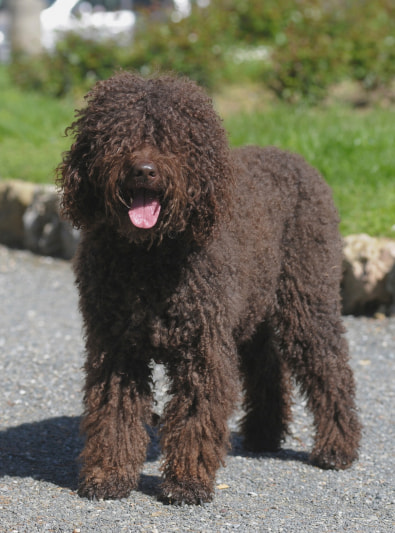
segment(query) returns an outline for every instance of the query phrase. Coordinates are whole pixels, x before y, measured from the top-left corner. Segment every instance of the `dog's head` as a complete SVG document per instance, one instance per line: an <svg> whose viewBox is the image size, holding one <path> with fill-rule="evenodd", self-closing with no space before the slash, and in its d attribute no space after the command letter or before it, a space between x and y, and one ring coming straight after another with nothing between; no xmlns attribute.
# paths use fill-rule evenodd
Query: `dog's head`
<svg viewBox="0 0 395 533"><path fill-rule="evenodd" d="M58 168L58 183L62 191L62 212L75 226L89 229L99 224L109 224L132 242L160 243L164 236L182 236L199 243L207 241L221 218L229 215L234 173L225 132L208 96L194 83L188 80L169 76L147 79L128 73L121 73L106 81L98 83L87 96L87 106L77 112L76 119L66 132L74 134L75 141L70 150L64 154L63 161Z"/></svg>

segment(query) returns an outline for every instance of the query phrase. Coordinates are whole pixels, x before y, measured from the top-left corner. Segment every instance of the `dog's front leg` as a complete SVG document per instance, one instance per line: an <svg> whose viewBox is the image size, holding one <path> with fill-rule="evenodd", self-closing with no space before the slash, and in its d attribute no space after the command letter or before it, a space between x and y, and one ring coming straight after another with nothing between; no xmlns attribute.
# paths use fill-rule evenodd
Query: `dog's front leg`
<svg viewBox="0 0 395 533"><path fill-rule="evenodd" d="M229 445L229 434L227 420L233 409L238 396L238 382L235 352L233 348L213 341L189 354L172 357L167 369L171 382L170 392L172 397L165 409L161 436L163 453L165 457L163 467L164 479L162 487L163 495L168 502L178 504L184 503L197 504L210 501L213 495L216 470L221 464Z"/></svg>
<svg viewBox="0 0 395 533"><path fill-rule="evenodd" d="M148 438L144 424L149 420L151 405L150 370L147 364L143 362L136 363L132 369L118 366L114 368L105 361L100 364L96 361L93 365L89 358L86 364L85 413L81 428L86 438L84 448L80 456L82 464L80 475L79 495L93 499L111 499L127 497L132 489L137 485L141 468L145 457Z"/></svg>

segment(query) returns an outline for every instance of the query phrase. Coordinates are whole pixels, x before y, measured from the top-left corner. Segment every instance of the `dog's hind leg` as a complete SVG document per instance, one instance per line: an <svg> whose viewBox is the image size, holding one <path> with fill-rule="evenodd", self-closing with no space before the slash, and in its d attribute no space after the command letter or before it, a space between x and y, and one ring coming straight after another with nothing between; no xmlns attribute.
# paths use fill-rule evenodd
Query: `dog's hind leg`
<svg viewBox="0 0 395 533"><path fill-rule="evenodd" d="M244 401L244 407L245 415L242 420L241 429L244 436L244 444L247 449L255 452L274 451L278 450L286 434L291 417L291 384L288 370L281 357L275 335L270 326L262 324L251 340L243 345L240 350L241 360L241 367L245 392Z"/></svg>
<svg viewBox="0 0 395 533"><path fill-rule="evenodd" d="M308 284L303 285L294 277L296 268L294 262L293 272L284 278L279 296L279 308L278 313L282 352L288 365L307 400L314 417L314 424L316 429L315 444L310 457L312 463L323 468L345 469L358 457L357 451L360 438L360 427L355 404L355 386L352 371L348 362L348 348L340 318L339 307L333 280L322 278L314 285L310 278L311 289L307 291Z"/></svg>

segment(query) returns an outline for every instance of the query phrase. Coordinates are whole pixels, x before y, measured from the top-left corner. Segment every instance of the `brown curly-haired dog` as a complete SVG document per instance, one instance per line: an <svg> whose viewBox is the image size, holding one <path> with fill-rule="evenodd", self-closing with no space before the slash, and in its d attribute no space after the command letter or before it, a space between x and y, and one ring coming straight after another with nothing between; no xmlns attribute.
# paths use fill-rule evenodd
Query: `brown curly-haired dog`
<svg viewBox="0 0 395 533"><path fill-rule="evenodd" d="M256 452L277 450L286 434L290 418L291 373L307 398L315 419L316 437L310 461L323 468L347 468L356 457L361 430L354 406L354 384L340 317L339 292L341 244L337 228L338 220L329 189L315 170L298 156L277 149L250 147L230 151L224 131L207 95L191 81L170 76L145 79L127 72L96 85L70 128L76 140L58 168L64 214L83 231L75 268L86 335L87 352L85 398L86 411L82 426L86 437L79 494L91 498L123 498L137 485L148 442L146 426L151 420L152 387L152 361L164 363L169 378L171 399L164 410L161 431L163 454L163 496L172 502L200 503L212 499L216 471L223 461L229 442L228 420L243 386L245 415L241 425L247 448Z"/></svg>

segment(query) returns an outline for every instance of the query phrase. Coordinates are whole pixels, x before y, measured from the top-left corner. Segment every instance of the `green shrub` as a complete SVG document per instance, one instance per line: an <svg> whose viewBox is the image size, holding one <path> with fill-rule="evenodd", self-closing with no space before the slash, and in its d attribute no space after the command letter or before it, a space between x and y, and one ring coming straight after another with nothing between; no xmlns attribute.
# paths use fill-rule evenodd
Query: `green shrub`
<svg viewBox="0 0 395 533"><path fill-rule="evenodd" d="M283 28L274 37L270 68L266 70L264 78L269 87L281 98L292 101L304 99L316 102L326 95L329 86L345 78L349 78L362 82L366 89L374 89L381 85L389 84L395 75L395 4L390 0L368 0L337 2L328 3L323 0L311 0L304 2L294 3L295 8L284 21ZM289 0L280 0L277 5L284 3L289 8Z"/></svg>
<svg viewBox="0 0 395 533"><path fill-rule="evenodd" d="M278 97L291 101L305 99L315 102L325 95L328 87L333 83L340 80L344 72L344 65L341 47L331 29L335 26L334 13L321 10L318 5L314 6L309 2L304 7L293 12L284 31L276 35L271 57L271 66L265 74L265 81Z"/></svg>
<svg viewBox="0 0 395 533"><path fill-rule="evenodd" d="M203 8L194 3L190 16L180 21L173 20L169 12L159 20L147 14L138 16L134 41L130 47L120 48L113 42L91 42L71 34L58 44L54 54L46 54L36 59L17 57L11 66L13 78L22 86L58 96L70 93L83 93L97 80L106 78L119 68L134 69L146 74L156 71L174 71L188 76L212 90L225 82L242 82L252 79L266 85L281 99L293 102L302 100L314 103L325 97L330 86L347 78L356 80L369 90L390 84L395 76L395 3L391 0L212 0L208 7ZM254 49L268 51L260 58L254 55Z"/></svg>
<svg viewBox="0 0 395 533"><path fill-rule="evenodd" d="M20 56L15 57L10 67L12 79L21 87L29 90L34 89L50 95L60 97L72 92L78 95L85 93L97 80L107 78L124 63L123 56L124 51L111 41L104 42L88 41L73 33L68 33L64 40L57 43L54 54L45 53L35 58Z"/></svg>
<svg viewBox="0 0 395 533"><path fill-rule="evenodd" d="M194 6L190 17L177 22L168 17L165 21L158 22L148 16L139 18L134 41L130 47L120 47L111 41L104 42L88 41L80 36L70 33L57 45L54 54L45 53L35 59L21 56L15 57L11 67L11 74L14 81L24 88L36 89L55 96L61 96L71 92L84 93L95 81L109 77L118 68L137 70L144 74L159 71L174 71L188 76L209 88L213 88L218 81L225 66L225 55L229 46L235 41L235 25L230 24L231 13L226 17L219 4L211 10Z"/></svg>
<svg viewBox="0 0 395 533"><path fill-rule="evenodd" d="M269 43L275 42L277 36L283 32L292 14L297 8L298 4L293 0L281 0L277 1L273 0L248 0L234 0L232 3L234 14L237 20L237 24L238 36L240 40L248 43L261 44L262 42Z"/></svg>
<svg viewBox="0 0 395 533"><path fill-rule="evenodd" d="M395 76L395 3L391 0L376 0L372 2L364 1L362 11L352 2L349 12L349 18L355 22L350 22L347 43L349 51L349 73L352 78L362 82L365 88L373 89L391 82Z"/></svg>
<svg viewBox="0 0 395 533"><path fill-rule="evenodd" d="M227 49L235 39L235 27L232 22L232 18L229 13L225 14L220 8L221 2L209 8L201 8L194 6L190 16L178 22L174 21L170 18L160 24L148 19L137 28L134 45L131 51L131 63L134 68L145 74L157 71L173 71L186 75L209 88L213 88L220 79L222 71L225 65L225 56Z"/></svg>

